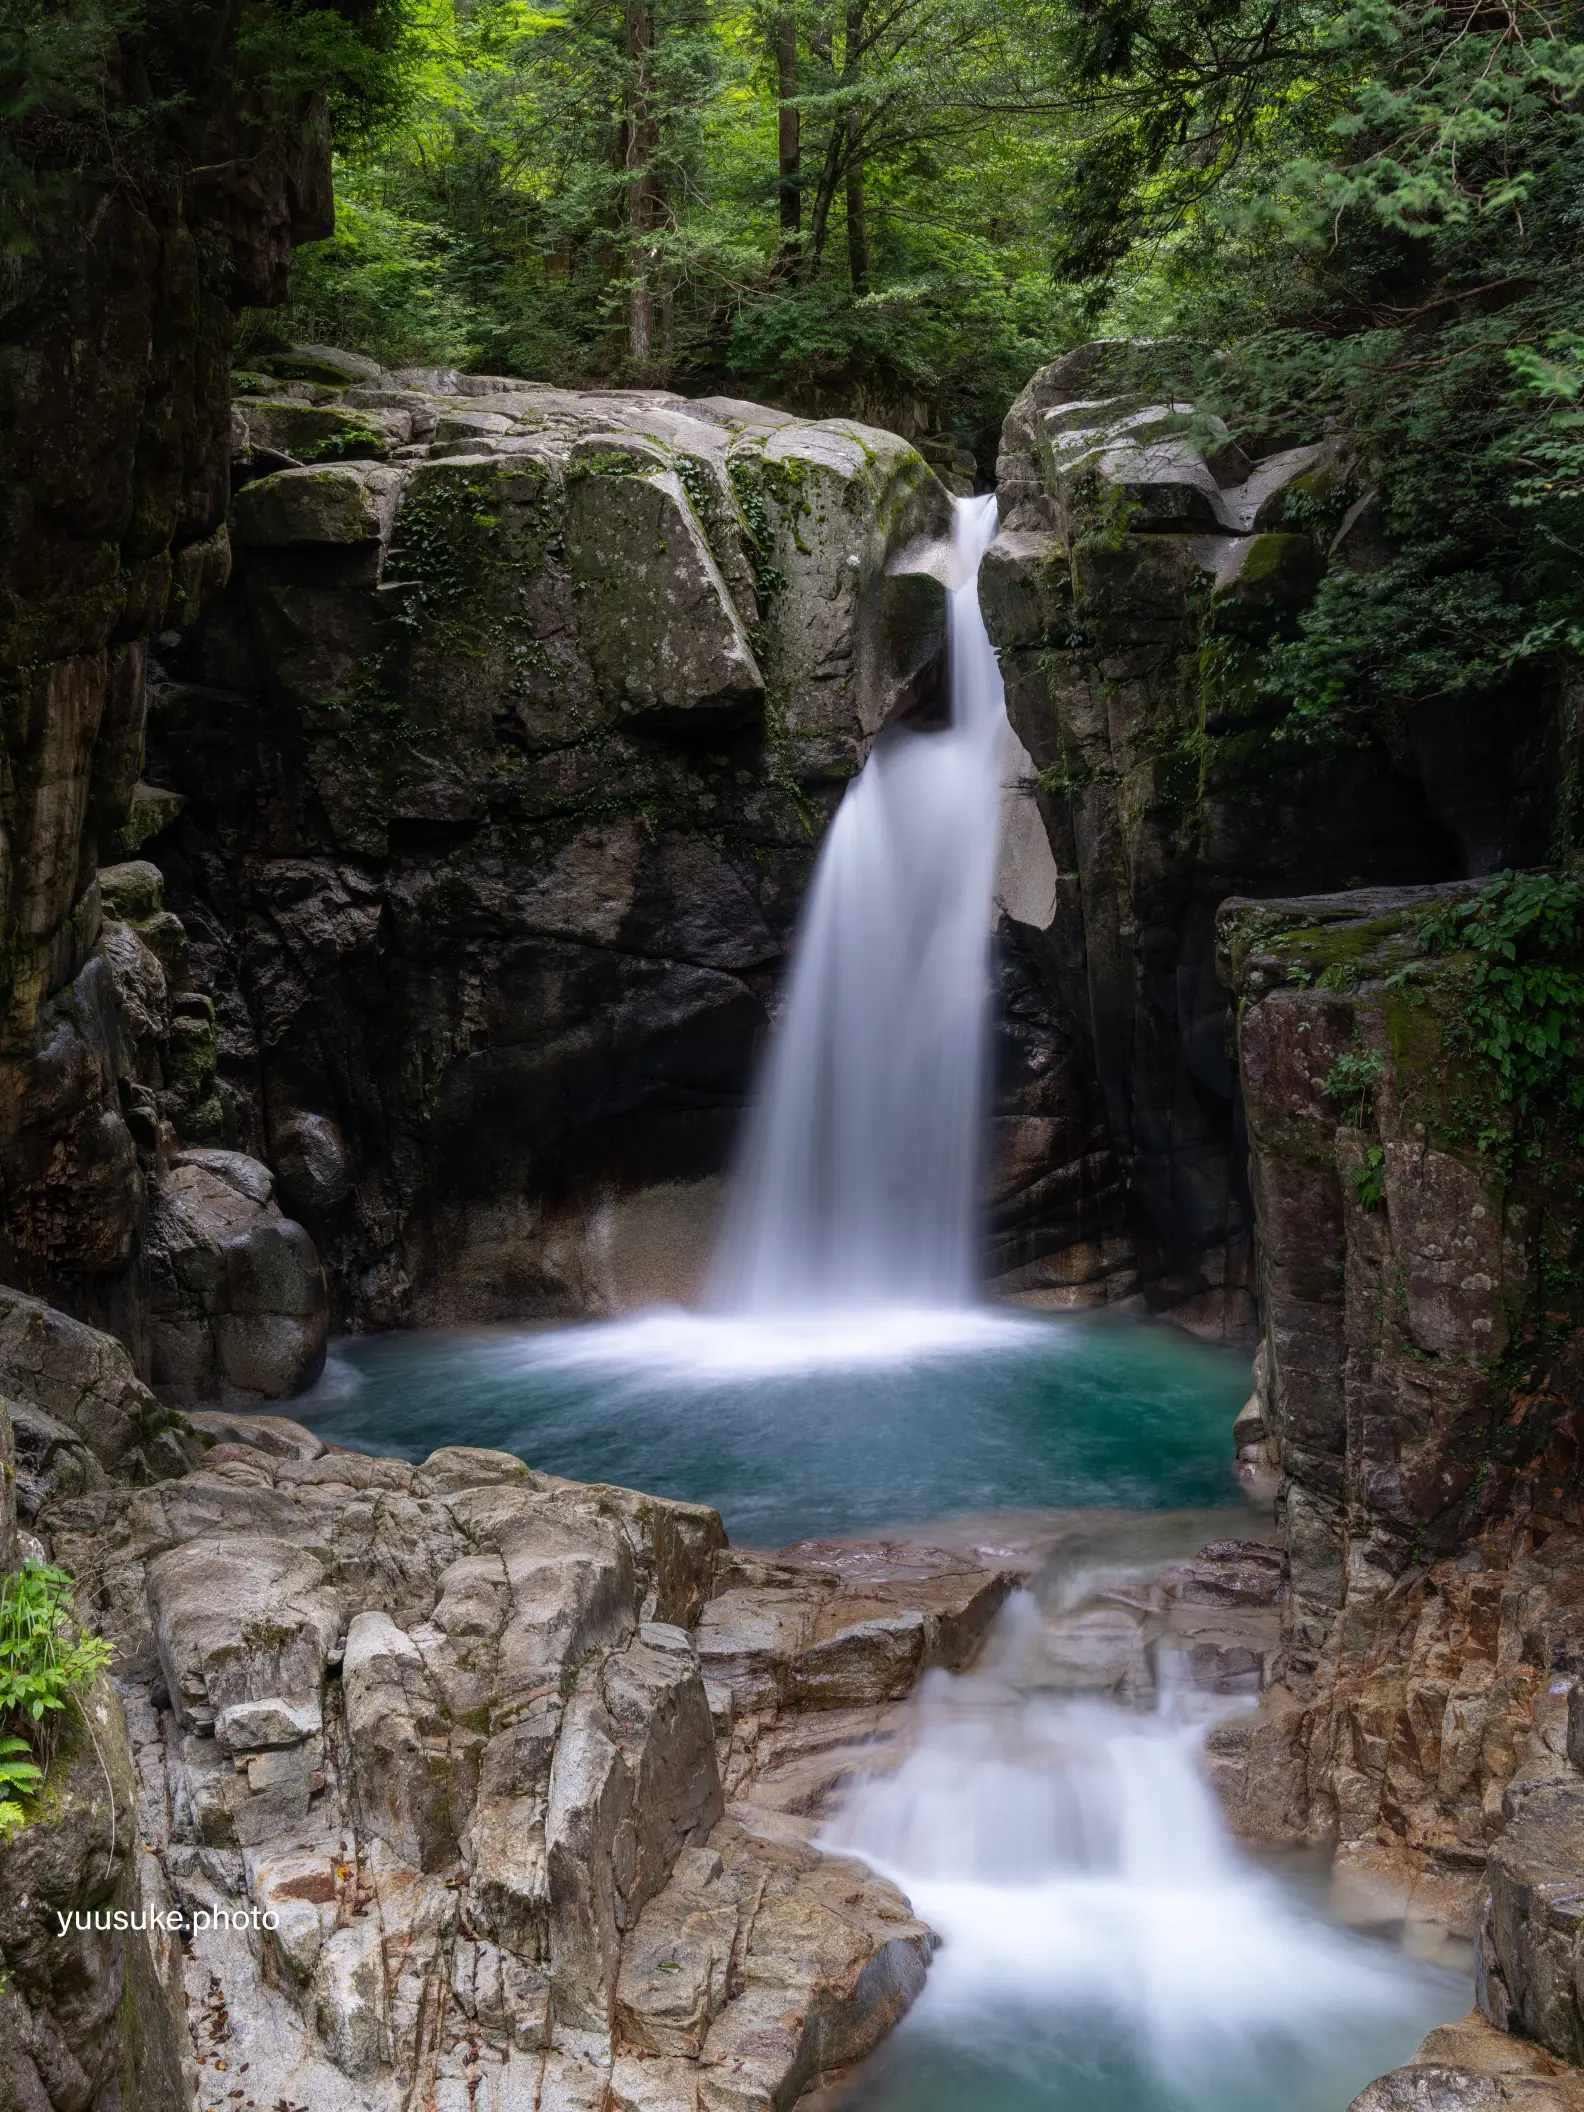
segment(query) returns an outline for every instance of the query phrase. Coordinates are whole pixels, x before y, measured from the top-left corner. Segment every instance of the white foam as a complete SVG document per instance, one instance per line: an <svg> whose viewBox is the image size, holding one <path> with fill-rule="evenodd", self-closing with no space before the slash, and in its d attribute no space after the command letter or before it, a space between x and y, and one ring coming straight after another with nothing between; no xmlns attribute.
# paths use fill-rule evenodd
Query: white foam
<svg viewBox="0 0 1584 2112"><path fill-rule="evenodd" d="M711 1385L739 1380L912 1365L988 1352L1052 1347L1060 1331L1050 1324L984 1308L885 1306L751 1317L656 1309L624 1319L517 1336L499 1346L499 1354L525 1370L597 1373L666 1385Z"/></svg>
<svg viewBox="0 0 1584 2112"><path fill-rule="evenodd" d="M1451 2016L1467 1998L1454 1980L1329 1924L1235 1846L1195 1760L1201 1732L1192 1723L1136 1714L1097 1700L1016 1694L1019 1679L1037 1677L1042 1623L1032 1601L1020 1594L1004 1617L986 1674L954 1680L935 1674L923 1695L924 1729L900 1770L865 1783L827 1830L824 1845L856 1853L900 1887L944 1941L909 2032L944 2035L959 2051L973 2046L994 2070L1017 2033L1046 2038L1055 2064L1064 2035L1102 2033L1130 2050L1156 2078L1162 2104L1238 2101L1276 2057L1324 2071L1353 2037L1405 2031L1404 2059L1442 1995Z"/></svg>

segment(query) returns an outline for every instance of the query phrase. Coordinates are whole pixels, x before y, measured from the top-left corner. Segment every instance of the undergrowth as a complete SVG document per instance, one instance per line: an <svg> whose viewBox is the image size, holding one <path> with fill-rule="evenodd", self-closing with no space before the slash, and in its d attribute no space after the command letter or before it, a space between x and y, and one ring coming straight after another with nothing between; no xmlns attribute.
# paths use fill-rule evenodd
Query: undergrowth
<svg viewBox="0 0 1584 2112"><path fill-rule="evenodd" d="M1446 905L1421 919L1418 935L1419 952L1429 956L1472 955L1466 993L1448 1039L1486 1060L1494 1074L1498 1098L1520 1123L1531 1127L1552 1110L1564 1111L1579 1142L1584 1144L1584 1071L1579 1064L1579 1038L1584 1029L1584 883L1564 873L1505 871L1471 898ZM1486 1124L1477 1139L1481 1152L1496 1152L1509 1141L1506 1128Z"/></svg>
<svg viewBox="0 0 1584 2112"><path fill-rule="evenodd" d="M64 1570L30 1559L16 1572L0 1578L0 1839L21 1824L25 1813L16 1796L37 1789L49 1767L65 1711L109 1664L112 1653L109 1643L80 1629L72 1610L72 1582Z"/></svg>

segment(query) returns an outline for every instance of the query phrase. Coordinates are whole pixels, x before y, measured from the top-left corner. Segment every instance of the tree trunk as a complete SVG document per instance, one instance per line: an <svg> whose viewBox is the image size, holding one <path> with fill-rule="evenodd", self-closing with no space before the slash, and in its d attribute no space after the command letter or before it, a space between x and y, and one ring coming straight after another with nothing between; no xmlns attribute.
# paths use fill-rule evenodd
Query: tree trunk
<svg viewBox="0 0 1584 2112"><path fill-rule="evenodd" d="M862 144L862 115L857 109L847 112L847 163L845 180L849 266L851 284L855 294L866 291L869 274L869 258Z"/></svg>
<svg viewBox="0 0 1584 2112"><path fill-rule="evenodd" d="M779 204L782 247L796 247L801 225L800 152L800 114L795 105L798 88L797 31L795 13L789 8L777 18L776 45L779 106L778 150L779 166Z"/></svg>
<svg viewBox="0 0 1584 2112"><path fill-rule="evenodd" d="M654 353L653 233L659 221L661 203L652 164L658 141L653 92L653 18L648 0L625 0L625 54L628 64L626 144L629 288L629 355L634 366L647 366Z"/></svg>

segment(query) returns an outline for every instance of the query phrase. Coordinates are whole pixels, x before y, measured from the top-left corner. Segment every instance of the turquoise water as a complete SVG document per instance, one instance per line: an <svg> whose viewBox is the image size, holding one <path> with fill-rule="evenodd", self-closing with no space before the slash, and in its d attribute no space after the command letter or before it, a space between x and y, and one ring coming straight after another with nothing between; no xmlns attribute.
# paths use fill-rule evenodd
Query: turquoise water
<svg viewBox="0 0 1584 2112"><path fill-rule="evenodd" d="M440 1444L461 1443L515 1451L537 1469L715 1505L736 1543L774 1548L801 1539L1015 1507L1110 1506L1153 1509L1240 1502L1231 1474L1231 1422L1249 1390L1249 1359L1160 1326L1093 1317L1017 1315L988 1311L947 1315L905 1312L815 1327L660 1313L606 1325L540 1330L419 1333L345 1339L334 1348L324 1379L292 1412L324 1438L350 1447L420 1459Z"/></svg>
<svg viewBox="0 0 1584 2112"><path fill-rule="evenodd" d="M1349 1944L1380 1974L1379 2001L1355 2003L1296 2026L1290 2018L1261 2019L1258 1982L1245 1991L1246 2021L1241 2030L1213 2023L1178 2043L1139 2029L1136 2015L1095 2006L1080 2014L1060 2001L992 1996L971 2004L931 2000L933 1989L846 2088L818 2098L820 2112L1342 2112L1371 2080L1408 2060L1425 2032L1466 2012L1472 1991L1462 1976L1412 1963L1381 1944L1354 1937Z"/></svg>

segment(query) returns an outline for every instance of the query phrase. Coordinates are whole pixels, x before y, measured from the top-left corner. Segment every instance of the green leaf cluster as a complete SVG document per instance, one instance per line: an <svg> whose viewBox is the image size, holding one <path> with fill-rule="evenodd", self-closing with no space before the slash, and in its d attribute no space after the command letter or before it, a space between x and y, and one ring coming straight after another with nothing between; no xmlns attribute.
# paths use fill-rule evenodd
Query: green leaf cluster
<svg viewBox="0 0 1584 2112"><path fill-rule="evenodd" d="M1565 873L1508 871L1464 901L1454 902L1421 922L1419 948L1428 955L1466 954L1472 957L1457 1033L1494 1070L1500 1099L1524 1122L1533 1122L1558 1107L1571 1116L1579 1142L1584 1144L1584 1065L1580 1061L1580 1037L1584 1032L1584 883Z"/></svg>
<svg viewBox="0 0 1584 2112"><path fill-rule="evenodd" d="M0 1578L0 1732L11 1738L23 1733L46 1766L63 1710L109 1665L112 1653L109 1643L81 1629L72 1610L72 1580L62 1569L31 1559L18 1570Z"/></svg>

